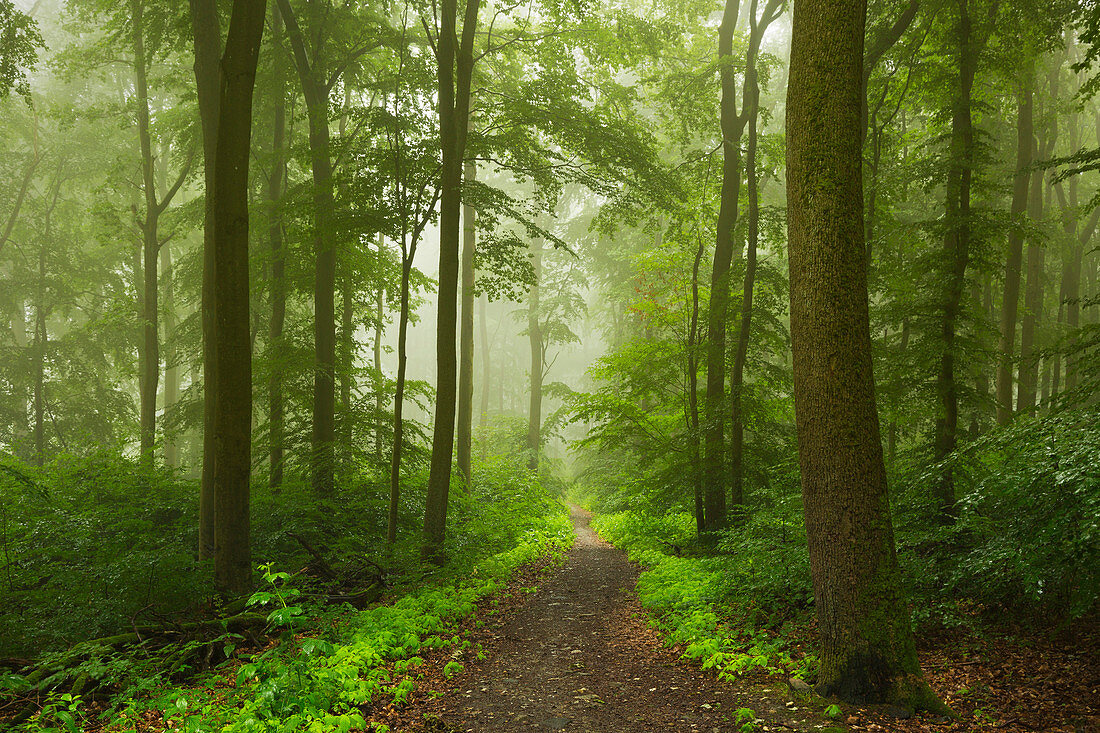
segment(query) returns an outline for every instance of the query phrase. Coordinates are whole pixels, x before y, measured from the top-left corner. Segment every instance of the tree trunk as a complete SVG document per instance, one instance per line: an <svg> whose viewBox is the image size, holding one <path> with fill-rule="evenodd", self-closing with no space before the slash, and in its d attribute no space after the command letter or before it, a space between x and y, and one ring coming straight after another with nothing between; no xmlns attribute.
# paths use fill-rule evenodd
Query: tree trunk
<svg viewBox="0 0 1100 733"><path fill-rule="evenodd" d="M284 478L285 413L283 358L283 333L285 325L287 292L286 275L286 254L284 245L281 205L287 173L286 108L287 81L281 53L276 52L273 57L274 74L273 97L272 170L268 181L267 196L270 208L270 217L268 223L268 237L271 253L271 317L268 337L271 367L268 384L269 486L273 491L280 491ZM273 45L277 48L281 43L283 28L281 13L273 6L271 14Z"/></svg>
<svg viewBox="0 0 1100 733"><path fill-rule="evenodd" d="M331 496L334 486L335 407L335 359L336 337L335 306L336 253L333 241L335 210L330 152L329 107L329 89L326 85L319 47L314 49L314 59L310 61L303 36L288 0L277 0L292 50L306 105L309 125L309 146L313 185L313 235L315 262L314 301L314 332L315 358L311 455L312 488L318 497Z"/></svg>
<svg viewBox="0 0 1100 733"><path fill-rule="evenodd" d="M1025 297L1025 312L1022 320L1017 403L1017 413L1030 413L1035 407L1038 376L1038 361L1036 336L1042 317L1044 290L1044 260L1045 244L1040 236L1037 240L1034 236L1029 238L1027 278ZM1029 204L1029 218L1037 225L1042 219L1043 213L1042 190L1042 174L1032 176Z"/></svg>
<svg viewBox="0 0 1100 733"><path fill-rule="evenodd" d="M45 305L46 281L46 247L43 243L39 248L37 301L35 305L35 325L33 345L35 380L33 394L33 408L34 412L33 431L34 449L33 453L35 465L40 468L44 465L46 452L44 424L45 394L45 357L48 346L48 333L46 327Z"/></svg>
<svg viewBox="0 0 1100 733"><path fill-rule="evenodd" d="M692 278L692 310L686 351L687 357L689 432L694 508L697 536L702 535L706 530L702 456L700 448L700 418L698 404L698 367L699 307L699 272L705 244L700 240L693 263Z"/></svg>
<svg viewBox="0 0 1100 733"><path fill-rule="evenodd" d="M374 443L376 464L381 465L384 448L383 443L383 405L384 383L381 360L385 295L385 286L380 278L378 285L375 304L376 316L373 338L373 359L375 378L374 392L375 396L375 438ZM378 248L378 271L382 272L382 264L385 259L385 250L383 236L379 233L377 242Z"/></svg>
<svg viewBox="0 0 1100 733"><path fill-rule="evenodd" d="M467 0L460 41L457 35L457 0L441 0L439 32L437 36L438 80L438 106L442 161L440 185L438 304L436 343L437 377L432 447L424 520L422 558L434 563L442 563L454 441L457 375L456 338L460 231L461 180L468 128L474 39L476 29L479 0Z"/></svg>
<svg viewBox="0 0 1100 733"><path fill-rule="evenodd" d="M407 247L403 238L402 245L402 268L399 298L399 327L397 347L398 361L394 402L393 443L391 456L390 477L390 490L387 531L387 542L391 545L395 542L400 494L400 479L403 443L403 408L407 363L407 335L409 319L410 283L416 244L414 239L411 248Z"/></svg>
<svg viewBox="0 0 1100 733"><path fill-rule="evenodd" d="M720 124L723 141L723 159L720 207L717 223L708 312L707 357L707 381L704 405L704 514L708 530L722 529L726 524L724 425L727 404L724 393L726 369L725 339L730 277L741 180L741 162L740 139L744 129L744 121L737 113L736 69L732 63L733 45L739 7L739 0L727 0L718 34L718 54L721 61L721 97Z"/></svg>
<svg viewBox="0 0 1100 733"><path fill-rule="evenodd" d="M730 470L731 493L730 502L736 515L744 515L743 463L744 419L743 379L748 347L751 336L751 324L757 257L759 210L758 181L756 168L757 124L759 97L754 58L750 57L746 65L747 89L744 112L748 115L748 139L745 164L747 179L748 213L748 231L741 315L733 367L730 379L731 407ZM754 32L756 20L753 16L750 20Z"/></svg>
<svg viewBox="0 0 1100 733"><path fill-rule="evenodd" d="M944 709L922 679L896 559L873 380L864 238L861 157L862 62L866 0L803 0L794 7L786 125L791 327L796 423L811 571L822 646L818 691L854 702L889 702L909 708Z"/></svg>
<svg viewBox="0 0 1100 733"><path fill-rule="evenodd" d="M940 413L935 426L934 461L943 461L956 449L958 432L958 392L955 371L956 339L969 256L970 236L970 194L973 164L973 130L971 114L971 96L976 67L975 49L972 42L968 0L959 0L958 50L959 86L954 95L946 207L947 231L944 236L943 257L947 278L941 317L942 350L936 388L940 404ZM947 468L933 487L942 518L951 522L956 512L955 486L952 470Z"/></svg>
<svg viewBox="0 0 1100 733"><path fill-rule="evenodd" d="M143 218L141 223L143 262L142 317L142 337L139 357L140 367L140 452L142 462L148 467L152 466L155 437L156 399L159 381L158 305L158 200L155 178L155 160L152 150L148 88L146 75L148 59L144 44L144 0L131 0L133 57L138 132L144 204Z"/></svg>
<svg viewBox="0 0 1100 733"><path fill-rule="evenodd" d="M165 244L161 265L161 278L164 283L165 378L163 402L164 415L166 419L179 400L180 384L180 376L177 351L175 347L177 322L176 323L174 285L172 272L173 264L171 248ZM171 470L179 467L179 451L175 436L165 431L164 445L166 466Z"/></svg>
<svg viewBox="0 0 1100 733"><path fill-rule="evenodd" d="M1013 363L1018 309L1025 224L1024 218L1027 207L1033 149L1033 105L1034 73L1033 62L1021 73L1021 85L1017 107L1017 142L1016 165L1011 206L1012 226L1009 233L1004 282L1004 295L1002 304L996 390L997 394L997 421L1001 426L1010 422L1013 412Z"/></svg>
<svg viewBox="0 0 1100 733"><path fill-rule="evenodd" d="M490 388L491 382L491 359L487 323L487 296L483 293L479 300L479 306L478 320L481 349L482 382L480 396L480 413L479 424L482 430L486 429L488 422Z"/></svg>
<svg viewBox="0 0 1100 733"><path fill-rule="evenodd" d="M215 587L223 595L239 595L251 589L250 518L251 419L252 399L249 303L249 240L248 175L251 138L252 102L257 63L266 10L266 0L234 0L223 57L215 164L215 282L214 291L216 322L214 338L218 378L214 419L215 443Z"/></svg>
<svg viewBox="0 0 1100 733"><path fill-rule="evenodd" d="M221 33L216 0L190 0L195 61L194 69L203 143L205 197L204 206L203 271L201 300L203 345L203 450L199 505L199 539L198 556L200 560L213 557L215 553L214 520L214 408L217 378L214 345L215 314L214 305L214 258L216 246L214 220L216 175L215 162L220 100Z"/></svg>
<svg viewBox="0 0 1100 733"><path fill-rule="evenodd" d="M458 469L466 484L470 486L471 478L472 426L474 334L474 277L475 213L472 206L464 204L462 208L463 246L461 257L461 309L459 374L457 415L456 448ZM464 167L465 180L472 181L476 176L476 169L473 161L467 160Z"/></svg>
<svg viewBox="0 0 1100 733"><path fill-rule="evenodd" d="M536 239L532 242L531 255L535 279L530 289L527 314L530 351L530 381L527 441L528 467L531 471L537 471L539 466L539 455L541 447L541 422L543 367L543 341L540 319L540 282L542 275L542 240Z"/></svg>

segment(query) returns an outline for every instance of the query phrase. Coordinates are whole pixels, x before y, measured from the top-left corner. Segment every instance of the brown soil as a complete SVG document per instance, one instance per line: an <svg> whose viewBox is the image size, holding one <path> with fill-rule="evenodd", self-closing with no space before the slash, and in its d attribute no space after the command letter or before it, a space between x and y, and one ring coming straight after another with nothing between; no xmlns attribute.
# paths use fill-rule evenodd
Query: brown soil
<svg viewBox="0 0 1100 733"><path fill-rule="evenodd" d="M582 733L649 733L654 731L717 732L741 730L735 720L738 709L749 708L761 719L756 730L816 731L832 723L789 699L785 685L742 687L722 682L681 660L675 651L665 647L658 632L650 626L634 592L639 570L619 551L596 536L588 526L589 515L576 507L571 510L577 539L564 564L529 598L508 612L493 615L467 638L474 642L463 659L466 670L447 683L450 691L435 702L432 728L477 733L534 730L561 730ZM480 644L483 660L475 658Z"/></svg>

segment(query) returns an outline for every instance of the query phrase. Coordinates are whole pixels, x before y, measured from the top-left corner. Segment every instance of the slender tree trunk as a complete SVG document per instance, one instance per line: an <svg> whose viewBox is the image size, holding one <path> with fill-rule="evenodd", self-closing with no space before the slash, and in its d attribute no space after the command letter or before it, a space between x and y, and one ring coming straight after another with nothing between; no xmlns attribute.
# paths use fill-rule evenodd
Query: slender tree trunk
<svg viewBox="0 0 1100 733"><path fill-rule="evenodd" d="M887 464L892 470L896 464L896 452L898 432L898 414L900 410L900 392L903 385L896 385L893 397L894 403L890 422L888 428L887 453ZM902 327L898 349L900 358L904 356L907 351L910 337L910 328L908 320L903 320Z"/></svg>
<svg viewBox="0 0 1100 733"><path fill-rule="evenodd" d="M29 409L28 397L30 393L21 387L14 396L16 400L16 414L12 429L12 449L14 454L24 460L29 460L33 457L32 453L31 426L28 421ZM32 340L28 335L28 325L26 316L27 306L22 297L17 297L11 323L13 342L18 353L32 353Z"/></svg>
<svg viewBox="0 0 1100 733"><path fill-rule="evenodd" d="M1017 403L1017 412L1027 414L1035 408L1038 375L1038 362L1036 336L1042 317L1044 290L1044 259L1045 245L1041 238L1031 237L1028 247L1028 262L1025 298L1025 312L1022 320ZM1042 220L1043 211L1042 192L1042 175L1032 176L1029 204L1029 218L1036 224Z"/></svg>
<svg viewBox="0 0 1100 733"><path fill-rule="evenodd" d="M387 541L391 546L396 540L397 523L400 494L400 480L403 444L403 408L406 379L407 357L407 335L409 319L410 289L410 281L416 246L415 239L410 248L406 246L403 232L402 251L402 268L399 298L399 327L397 347L398 361L394 402L393 444L391 456L390 477L390 490L387 531Z"/></svg>
<svg viewBox="0 0 1100 733"><path fill-rule="evenodd" d="M687 348L688 401L690 439L690 446L694 507L697 536L703 535L707 528L705 514L702 455L700 448L700 417L698 403L698 369L699 311L699 272L705 245L700 241L693 261L692 280L692 306Z"/></svg>
<svg viewBox="0 0 1100 733"><path fill-rule="evenodd" d="M540 320L540 306L542 267L542 241L536 238L531 245L531 255L535 278L529 292L528 309L528 331L530 350L530 381L527 441L528 467L531 471L537 471L539 466L539 455L541 448L541 424L543 361L543 339Z"/></svg>
<svg viewBox="0 0 1100 733"><path fill-rule="evenodd" d="M800 0L794 8L786 124L791 327L796 422L811 572L822 645L818 691L850 701L890 702L910 708L944 709L922 678L901 585L901 575L896 558L874 390L866 276L861 168L862 63L866 0Z"/></svg>
<svg viewBox="0 0 1100 733"><path fill-rule="evenodd" d="M268 339L270 351L271 370L268 381L269 487L274 491L280 491L284 478L285 418L283 335L285 324L287 292L286 275L286 255L283 237L283 225L281 208L287 172L286 109L287 80L281 53L277 52L273 55L274 79L273 89L272 170L268 181L267 196L270 207L270 216L268 222L268 237L271 254L271 316ZM283 26L281 13L273 5L271 13L273 44L277 48L281 43Z"/></svg>
<svg viewBox="0 0 1100 733"><path fill-rule="evenodd" d="M998 355L997 388L997 421L1001 426L1010 422L1013 412L1013 366L1020 285L1025 222L1031 173L1030 168L1034 146L1033 137L1033 105L1034 73L1033 62L1021 74L1021 85L1017 108L1017 138L1016 169L1011 207L1012 225L1008 238L1008 250L1006 260Z"/></svg>
<svg viewBox="0 0 1100 733"><path fill-rule="evenodd" d="M973 130L971 112L972 87L976 69L976 61L969 14L969 0L959 0L958 46L959 86L955 93L951 135L950 160L947 187L946 219L948 230L944 236L943 256L947 277L941 320L942 351L936 389L940 404L940 414L937 420L934 447L934 459L939 463L956 450L958 434L958 393L955 370L956 339L969 256L970 236L970 194L973 164ZM936 483L934 491L942 516L949 521L956 515L954 478L951 470L947 469Z"/></svg>
<svg viewBox="0 0 1100 733"><path fill-rule="evenodd" d="M730 472L731 488L730 503L735 514L744 515L743 463L744 421L743 415L744 401L743 391L744 371L751 334L751 325L757 258L759 207L758 182L756 167L757 141L757 121L759 102L759 90L757 86L755 63L750 59L745 72L749 75L745 107L745 111L748 115L748 140L745 164L747 179L748 213L748 231L742 303L739 328L733 367L730 379L731 405ZM749 20L755 25L755 16Z"/></svg>
<svg viewBox="0 0 1100 733"><path fill-rule="evenodd" d="M487 324L487 296L482 293L478 303L479 310L478 321L481 350L482 382L480 396L480 416L479 423L482 430L486 429L488 422L490 389L491 383L491 361L490 348Z"/></svg>
<svg viewBox="0 0 1100 733"><path fill-rule="evenodd" d="M457 23L457 0L441 0L437 41L438 77L438 103L442 160L439 227L440 239L436 358L437 376L432 448L425 509L422 558L439 565L443 560L447 508L453 458L457 376L456 334L459 267L461 180L468 128L474 39L477 23L479 0L467 0L459 41Z"/></svg>
<svg viewBox="0 0 1100 733"><path fill-rule="evenodd" d="M215 301L216 323L214 338L218 378L214 419L215 441L215 539L217 550L215 565L215 586L222 595L246 593L251 587L250 520L250 492L252 399L249 300L249 235L248 178L254 82L266 10L266 0L234 0L223 59L215 163Z"/></svg>
<svg viewBox="0 0 1100 733"><path fill-rule="evenodd" d="M474 279L475 213L472 206L464 204L462 208L463 246L461 257L461 303L460 348L457 415L456 448L458 469L467 485L471 483L473 382L474 358L474 322L473 311L475 295ZM473 161L467 160L464 166L464 175L467 182L476 179L476 169Z"/></svg>
<svg viewBox="0 0 1100 733"><path fill-rule="evenodd" d="M163 402L164 414L166 419L179 400L180 384L180 377L177 351L175 345L177 324L175 310L175 298L173 276L173 261L171 249L166 243L161 260L161 278L164 284L164 299L165 363L165 378ZM164 446L166 466L171 470L179 467L179 452L176 437L165 430Z"/></svg>
<svg viewBox="0 0 1100 733"><path fill-rule="evenodd" d="M44 422L45 394L45 358L48 346L48 333L46 327L46 310L45 306L46 280L46 247L44 243L39 249L37 301L35 305L35 324L33 348L35 378L33 396L33 408L34 412L33 429L34 449L33 453L35 465L40 468L44 465L46 452Z"/></svg>
<svg viewBox="0 0 1100 733"><path fill-rule="evenodd" d="M335 309L336 252L334 242L335 205L332 162L330 154L329 103L329 89L325 81L325 70L319 48L314 48L314 59L310 61L302 32L288 0L278 0L278 5L293 53L306 104L309 127L309 146L313 185L313 235L315 262L314 301L314 331L315 359L311 453L312 485L314 493L320 497L330 496L334 490L336 320Z"/></svg>
<svg viewBox="0 0 1100 733"><path fill-rule="evenodd" d="M739 0L727 0L718 36L718 53L721 61L721 95L720 124L723 140L723 159L721 196L712 269L707 338L707 383L704 404L704 513L708 530L722 529L726 524L725 467L724 429L727 402L725 398L726 354L725 339L731 268L741 180L741 159L740 140L745 126L743 118L737 114L736 69L732 63L733 45L739 8Z"/></svg>
<svg viewBox="0 0 1100 733"><path fill-rule="evenodd" d="M383 398L385 381L383 377L381 356L382 350L383 323L385 299L385 285L379 280L376 296L375 309L375 327L373 337L373 362L376 382L374 386L375 400L375 459L377 464L381 466L384 449L383 440L383 430L384 422L382 418L384 402ZM377 242L378 248L378 271L382 272L382 264L385 259L385 248L383 238L379 233Z"/></svg>
<svg viewBox="0 0 1100 733"><path fill-rule="evenodd" d="M143 256L142 323L142 347L140 351L140 450L143 463L148 467L152 466L155 437L156 403L159 380L158 303L158 224L159 212L150 126L149 98L146 71L148 60L144 43L144 0L131 0L133 54L137 121L144 200L143 219L140 224Z"/></svg>

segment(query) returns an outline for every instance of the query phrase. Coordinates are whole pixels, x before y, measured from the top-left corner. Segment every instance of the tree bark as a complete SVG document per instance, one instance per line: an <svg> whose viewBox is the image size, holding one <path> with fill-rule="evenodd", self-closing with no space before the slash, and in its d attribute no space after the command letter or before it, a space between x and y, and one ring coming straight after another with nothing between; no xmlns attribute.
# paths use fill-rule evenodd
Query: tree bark
<svg viewBox="0 0 1100 733"><path fill-rule="evenodd" d="M532 242L531 255L535 279L530 289L529 294L527 319L530 350L530 379L527 441L528 467L531 471L537 471L539 466L539 456L541 448L541 424L543 365L543 339L540 320L540 282L542 275L542 240L536 239Z"/></svg>
<svg viewBox="0 0 1100 733"><path fill-rule="evenodd" d="M791 328L796 422L810 562L822 647L818 691L850 701L890 702L909 708L944 709L921 677L895 552L873 379L864 237L861 167L862 68L866 0L801 0L794 7L786 126Z"/></svg>
<svg viewBox="0 0 1100 733"><path fill-rule="evenodd" d="M1017 142L1016 165L1011 206L1012 226L1009 231L1001 315L996 388L998 424L1005 425L1011 420L1013 413L1013 365L1018 309L1025 223L1024 218L1027 207L1033 149L1033 111L1034 65L1030 61L1021 74L1021 85L1017 106Z"/></svg>
<svg viewBox="0 0 1100 733"><path fill-rule="evenodd" d="M461 180L468 128L474 39L480 0L467 0L460 41L457 34L457 0L441 0L439 30L436 40L438 67L438 106L442 159L439 228L439 272L436 347L437 377L432 447L424 518L422 556L426 561L442 564L454 442L457 375L456 338L460 231Z"/></svg>
<svg viewBox="0 0 1100 733"><path fill-rule="evenodd" d="M215 339L215 354L218 376L214 420L215 441L215 587L223 595L239 595L251 589L250 516L251 425L252 399L249 303L249 236L248 178L254 84L267 0L234 0L223 57L215 164Z"/></svg>
<svg viewBox="0 0 1100 733"><path fill-rule="evenodd" d="M473 313L475 294L474 280L475 212L472 206L464 203L462 208L463 246L461 257L461 307L459 377L458 390L456 447L458 470L468 486L471 482L473 395L474 320ZM470 182L476 178L476 168L473 161L467 160L464 166L464 178Z"/></svg>
<svg viewBox="0 0 1100 733"><path fill-rule="evenodd" d="M198 556L200 560L213 557L215 553L214 520L214 408L217 378L214 345L215 314L214 307L214 258L216 246L214 222L216 149L219 114L221 74L219 66L222 54L220 26L216 0L190 0L195 61L194 70L203 141L205 198L204 205L203 272L201 300L203 344L203 449L199 504L199 539Z"/></svg>

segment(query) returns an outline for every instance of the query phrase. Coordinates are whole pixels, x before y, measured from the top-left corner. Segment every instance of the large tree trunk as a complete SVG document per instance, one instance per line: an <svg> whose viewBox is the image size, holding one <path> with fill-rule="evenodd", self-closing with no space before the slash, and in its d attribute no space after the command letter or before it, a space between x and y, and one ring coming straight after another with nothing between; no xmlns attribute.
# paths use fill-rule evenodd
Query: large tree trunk
<svg viewBox="0 0 1100 733"><path fill-rule="evenodd" d="M220 85L221 35L216 0L190 0L195 61L194 70L203 141L205 195L201 311L203 342L203 448L199 503L199 559L209 559L215 555L214 519L214 468L215 452L213 420L216 389L216 363L214 347L215 314L214 309L214 258L216 246L214 224L215 184L215 160L220 100Z"/></svg>
<svg viewBox="0 0 1100 733"><path fill-rule="evenodd" d="M268 339L271 357L271 370L268 383L269 487L277 492L281 488L284 476L285 412L283 361L283 333L285 325L287 290L285 269L286 255L284 244L281 205L287 173L286 152L286 99L287 83L281 53L276 52L274 59L272 152L273 162L267 190L270 213L268 224L268 238L272 257L270 290L271 310ZM277 47L281 42L282 16L274 6L271 13L273 45Z"/></svg>
<svg viewBox="0 0 1100 733"><path fill-rule="evenodd" d="M976 70L976 56L971 34L968 0L959 0L958 47L959 86L954 96L950 149L950 158L946 196L946 213L947 231L944 237L943 258L946 280L941 317L941 355L936 384L940 413L936 423L934 447L934 459L941 462L956 449L958 434L958 388L955 371L956 339L969 258L970 236L970 194L973 164L973 129L971 113L972 86ZM942 517L950 522L955 515L956 503L953 472L948 467L935 484L934 492Z"/></svg>
<svg viewBox="0 0 1100 733"><path fill-rule="evenodd" d="M1022 71L1017 111L1017 142L1016 165L1011 206L1012 226L1009 233L1004 282L1004 292L1001 314L996 390L997 398L997 420L1000 425L1005 425L1011 420L1013 412L1013 360L1017 321L1025 224L1024 218L1027 207L1033 149L1033 106L1034 72L1033 64L1029 63L1027 68Z"/></svg>
<svg viewBox="0 0 1100 733"><path fill-rule="evenodd" d="M822 647L818 691L852 701L890 702L910 708L943 709L921 677L895 553L873 378L864 241L860 140L865 0L800 0L794 8L786 123L791 325L796 421L810 563Z"/></svg>
<svg viewBox="0 0 1100 733"><path fill-rule="evenodd" d="M457 375L456 337L460 231L461 180L468 128L474 38L476 29L479 0L467 0L460 41L457 34L457 0L441 0L439 32L437 36L438 80L438 104L442 160L440 187L438 304L436 342L437 377L432 447L424 522L422 558L435 563L442 563L454 443Z"/></svg>
<svg viewBox="0 0 1100 733"><path fill-rule="evenodd" d="M471 482L474 348L474 279L475 213L472 206L464 204L462 208L463 246L461 257L461 309L459 375L457 413L456 449L458 469L468 486ZM472 181L476 176L476 169L473 161L467 160L464 167L465 180Z"/></svg>
<svg viewBox="0 0 1100 733"><path fill-rule="evenodd" d="M535 279L529 292L527 321L530 351L530 379L527 442L528 468L533 471L538 471L541 446L541 425L543 370L543 339L540 320L540 307L542 267L542 241L536 238L531 245L531 256Z"/></svg>
<svg viewBox="0 0 1100 733"><path fill-rule="evenodd" d="M234 0L223 59L215 163L215 282L214 291L216 324L214 336L218 378L214 418L215 444L215 586L223 596L245 593L251 588L250 521L250 492L252 399L249 300L249 236L248 181L253 90L267 0Z"/></svg>

